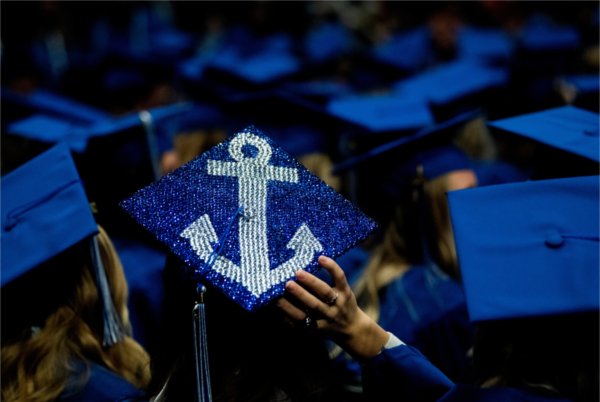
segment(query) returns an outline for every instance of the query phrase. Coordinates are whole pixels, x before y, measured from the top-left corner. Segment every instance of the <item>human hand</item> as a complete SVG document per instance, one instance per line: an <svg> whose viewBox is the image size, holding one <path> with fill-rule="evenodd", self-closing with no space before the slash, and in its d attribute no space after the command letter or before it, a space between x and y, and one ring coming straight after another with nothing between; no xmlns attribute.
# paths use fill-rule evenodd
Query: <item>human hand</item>
<svg viewBox="0 0 600 402"><path fill-rule="evenodd" d="M296 274L297 282L291 281L286 282L286 291L300 303L302 307L297 306L285 298L280 298L277 303L278 307L292 320L305 323L309 327L313 327L324 332L349 353L359 359L369 358L377 355L389 338L389 334L359 308L354 294L348 283L343 271L335 261L325 256L320 256L318 262L326 270L333 280L333 287L305 270L299 270Z"/></svg>

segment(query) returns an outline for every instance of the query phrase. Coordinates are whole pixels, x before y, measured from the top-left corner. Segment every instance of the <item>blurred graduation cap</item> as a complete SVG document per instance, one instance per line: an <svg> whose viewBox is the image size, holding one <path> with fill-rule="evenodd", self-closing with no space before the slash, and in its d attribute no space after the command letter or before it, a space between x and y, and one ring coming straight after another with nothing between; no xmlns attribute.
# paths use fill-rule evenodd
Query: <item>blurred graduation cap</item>
<svg viewBox="0 0 600 402"><path fill-rule="evenodd" d="M37 113L41 113L60 118L73 123L82 124L89 124L109 118L108 114L89 105L84 104L75 100L53 92L42 89L38 89L32 92L25 94L19 93L6 88L2 88L1 95L4 118L12 121ZM18 107L20 111L13 110ZM9 108L8 113L5 108Z"/></svg>
<svg viewBox="0 0 600 402"><path fill-rule="evenodd" d="M431 180L450 172L473 168L468 156L453 143L454 135L460 126L479 116L482 111L478 109L455 116L441 123L429 125L410 135L401 136L358 155L342 161L335 165L333 170L334 174L346 173L345 178L351 200L380 223L387 223L398 202L417 189L415 182L421 183L425 180Z"/></svg>
<svg viewBox="0 0 600 402"><path fill-rule="evenodd" d="M108 45L109 51L126 59L141 63L151 63L166 64L171 63L191 54L196 42L195 38L192 34L177 29L171 20L169 5L166 3L144 4L140 6L135 6L130 15L130 20L127 32L111 32L112 37Z"/></svg>
<svg viewBox="0 0 600 402"><path fill-rule="evenodd" d="M342 120L358 126L371 133L394 132L410 131L430 125L435 121L426 100L421 97L416 98L399 94L386 94L384 95L366 95L342 97L331 100L326 107L328 113Z"/></svg>
<svg viewBox="0 0 600 402"><path fill-rule="evenodd" d="M329 79L314 79L316 80L305 81L289 82L281 84L281 89L288 91L298 96L304 97L310 100L314 99L317 103L327 103L331 100L337 98L350 96L352 94L353 90L349 84Z"/></svg>
<svg viewBox="0 0 600 402"><path fill-rule="evenodd" d="M401 96L409 97L429 101L434 107L447 106L466 101L469 97L483 93L489 90L501 87L508 82L508 73L504 68L489 66L475 59L460 59L455 61L438 65L418 74L396 82L393 86L394 92Z"/></svg>
<svg viewBox="0 0 600 402"><path fill-rule="evenodd" d="M513 38L506 32L500 29L482 28L471 26L467 26L462 29L459 34L457 48L458 46L458 57L463 58L473 58L487 60L494 62L506 62L511 58L514 52L515 44Z"/></svg>
<svg viewBox="0 0 600 402"><path fill-rule="evenodd" d="M342 23L326 22L313 27L306 35L303 41L303 51L306 58L311 62L316 63L325 62L351 51L355 47L355 42L351 33Z"/></svg>
<svg viewBox="0 0 600 402"><path fill-rule="evenodd" d="M595 162L600 162L599 121L600 116L598 114L571 106L564 106L493 121L488 123L490 127L531 139L535 141L565 152L582 157Z"/></svg>
<svg viewBox="0 0 600 402"><path fill-rule="evenodd" d="M207 67L233 76L253 85L262 85L269 84L296 73L300 71L301 64L299 59L291 53L287 51L265 51L250 55L245 55L238 50L230 49L226 49L214 55L210 60Z"/></svg>
<svg viewBox="0 0 600 402"><path fill-rule="evenodd" d="M43 299L45 304L62 297L60 293L64 290L65 272L60 271L62 265L46 266L48 262L72 247L83 242L89 242L90 258L103 307L104 325L104 345L111 345L119 341L123 336L121 324L113 305L100 255L96 236L98 229L76 168L69 151L64 145L58 145L41 154L18 168L2 177L2 207L1 258L2 268L1 282L3 289L9 284L26 281L40 266L51 282L43 282L43 286L48 289L44 292L54 296ZM38 297L32 297L36 304L40 305ZM80 270L87 261L81 260ZM33 285L25 283L30 290Z"/></svg>
<svg viewBox="0 0 600 402"><path fill-rule="evenodd" d="M140 190L120 204L123 208L176 255L189 266L189 272L197 282L214 286L247 310L254 311L283 294L286 281L293 278L295 270L302 269L313 272L318 268L317 257L322 254L338 256L363 239L375 228L375 224L348 201L309 172L255 127L248 127L160 180Z"/></svg>
<svg viewBox="0 0 600 402"><path fill-rule="evenodd" d="M89 122L75 122L56 116L45 114L36 114L10 124L7 129L8 134L20 136L46 143L53 144L63 142L74 152L79 154L84 152L88 147L90 141L95 141L101 137L106 137L120 133L132 128L143 127L153 131L152 135L157 137L151 141L156 142L170 136L180 123L176 120L179 116L193 114L200 120L208 116L208 120L216 115L216 111L201 107L197 107L190 103L186 102L169 105L114 118L108 116ZM164 149L164 145L158 148Z"/></svg>
<svg viewBox="0 0 600 402"><path fill-rule="evenodd" d="M371 57L377 61L397 68L403 71L412 72L416 72L428 64L433 57L433 50L430 35L427 27L423 26L411 30L395 33L388 39L376 45L371 52Z"/></svg>
<svg viewBox="0 0 600 402"><path fill-rule="evenodd" d="M594 311L599 310L599 176L586 176L574 178L532 181L448 192L450 212L470 317L473 322Z"/></svg>
<svg viewBox="0 0 600 402"><path fill-rule="evenodd" d="M578 30L574 27L566 25L559 25L550 21L546 18L540 15L534 15L525 27L519 32L518 43L524 50L532 52L540 52L570 50L577 48L580 44L580 36Z"/></svg>
<svg viewBox="0 0 600 402"><path fill-rule="evenodd" d="M396 156L395 151L407 151L412 154L417 155L423 151L427 151L431 148L436 148L441 144L444 146L448 145L448 140L449 136L446 135L449 130L455 129L469 121L478 117L481 113L481 109L476 109L463 113L445 121L435 124L430 124L410 135L402 136L380 146L374 148L362 154L353 157L339 163L335 167L334 172L339 173L352 169L358 169L361 165L371 163L375 161L381 161L382 157L392 155ZM448 169L455 163L463 163L458 161L464 158L454 159L455 153L450 150L448 162L448 167L443 167L446 162L441 160L438 166L432 164L430 169L425 169L424 174L430 179L438 176ZM431 153L432 161L436 159L434 153ZM410 169L414 174L414 169L410 168ZM397 160L391 163L397 163Z"/></svg>

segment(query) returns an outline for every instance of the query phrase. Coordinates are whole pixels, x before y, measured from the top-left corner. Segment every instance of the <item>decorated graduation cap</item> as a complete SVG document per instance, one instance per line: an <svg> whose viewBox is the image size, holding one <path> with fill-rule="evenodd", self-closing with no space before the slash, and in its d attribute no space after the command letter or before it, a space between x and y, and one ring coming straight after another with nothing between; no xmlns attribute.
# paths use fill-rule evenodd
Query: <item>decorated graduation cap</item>
<svg viewBox="0 0 600 402"><path fill-rule="evenodd" d="M63 145L58 145L41 154L18 168L2 177L1 185L2 189L2 229L0 238L2 247L1 260L1 283L3 288L28 275L50 260L79 243L88 241L90 245L91 260L98 289L103 306L104 328L104 345L111 345L119 341L123 336L121 324L112 302L96 236L98 229L77 171L68 149ZM46 269L54 269L50 276L52 281L61 281L60 265ZM60 293L61 286L56 285L56 290Z"/></svg>
<svg viewBox="0 0 600 402"><path fill-rule="evenodd" d="M531 139L535 141L546 145L596 162L600 162L599 123L599 114L570 106L559 107L498 120L488 123L490 127Z"/></svg>
<svg viewBox="0 0 600 402"><path fill-rule="evenodd" d="M123 208L189 266L193 276L197 281L211 284L247 310L254 311L283 294L285 282L294 277L295 270L304 269L312 273L318 268L317 257L322 254L337 257L366 237L375 227L375 223L344 198L309 172L260 131L251 126L236 134L160 180L140 190L121 204Z"/></svg>
<svg viewBox="0 0 600 402"><path fill-rule="evenodd" d="M599 310L599 176L585 176L575 178L544 180L484 187L450 192L448 198L452 223L471 321L481 321L594 311Z"/></svg>

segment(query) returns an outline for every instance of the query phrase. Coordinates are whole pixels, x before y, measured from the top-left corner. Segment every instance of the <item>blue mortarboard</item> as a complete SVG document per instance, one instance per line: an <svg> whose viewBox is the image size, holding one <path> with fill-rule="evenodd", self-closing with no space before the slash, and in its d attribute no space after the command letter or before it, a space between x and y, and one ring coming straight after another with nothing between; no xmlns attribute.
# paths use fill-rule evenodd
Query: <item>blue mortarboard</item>
<svg viewBox="0 0 600 402"><path fill-rule="evenodd" d="M324 80L316 79L317 80L284 83L281 87L285 90L303 97L329 100L340 97L349 96L352 92L352 88L349 84L332 80L322 79Z"/></svg>
<svg viewBox="0 0 600 402"><path fill-rule="evenodd" d="M447 130L455 128L478 116L482 111L474 110L457 115L439 124L431 124L410 135L400 137L382 145L376 147L364 153L341 162L335 166L334 172L339 173L351 169L355 169L360 165L367 162L380 159L386 155L392 154L397 150L408 149L409 158L405 154L401 161L394 161L395 165L401 166L403 170L408 170L412 176L415 172L418 164L424 164L424 177L431 179L451 171L468 168L470 163L466 154L451 144L447 137L443 135ZM444 137L440 141L440 136Z"/></svg>
<svg viewBox="0 0 600 402"><path fill-rule="evenodd" d="M491 67L472 59L462 59L438 65L418 74L397 82L393 87L396 93L403 96L428 100L434 104L445 105L471 95L490 89L499 87L507 83L508 75L505 69L497 67Z"/></svg>
<svg viewBox="0 0 600 402"><path fill-rule="evenodd" d="M370 95L341 97L330 101L327 106L327 111L340 119L357 125L371 132L408 131L424 127L433 123L434 118L425 99L393 94L385 95Z"/></svg>
<svg viewBox="0 0 600 402"><path fill-rule="evenodd" d="M109 118L109 115L93 107L55 93L41 89L39 89L27 94L21 94L6 88L2 88L2 102L11 102L31 109L32 113L42 113L64 119L79 124L93 123L105 119Z"/></svg>
<svg viewBox="0 0 600 402"><path fill-rule="evenodd" d="M430 35L428 29L424 26L412 30L396 33L387 40L375 46L372 52L372 57L378 61L398 68L402 70L415 72L425 66L430 60L433 54Z"/></svg>
<svg viewBox="0 0 600 402"><path fill-rule="evenodd" d="M226 72L253 84L260 85L271 83L289 75L297 73L300 69L300 60L288 51L274 50L261 52L251 55L245 55L234 49L225 49L211 57L208 66L214 69Z"/></svg>
<svg viewBox="0 0 600 402"><path fill-rule="evenodd" d="M154 131L148 136L155 137L151 140L155 142L172 135L174 130L178 128L173 121L176 117L189 114L195 110L193 104L188 102L183 102L154 108L149 110L114 118L106 117L95 121L91 124L76 123L59 117L42 114L37 114L10 124L7 129L7 133L51 144L63 142L67 144L71 150L77 153L81 153L85 151L90 140L110 136L137 126L144 127ZM206 113L214 112L207 109Z"/></svg>
<svg viewBox="0 0 600 402"><path fill-rule="evenodd" d="M256 128L249 127L149 186L142 189L121 203L122 207L169 248L192 269L197 280L210 282L246 309L254 310L283 294L285 282L294 277L295 270L317 271L317 255L324 254L335 258L363 239L375 228L375 224L348 201L309 172Z"/></svg>
<svg viewBox="0 0 600 402"><path fill-rule="evenodd" d="M507 33L499 29L469 27L465 27L460 32L458 39L458 54L460 58L476 58L494 61L506 61L511 57L514 51L514 41Z"/></svg>
<svg viewBox="0 0 600 402"><path fill-rule="evenodd" d="M599 176L586 176L575 178L532 181L448 192L449 207L471 321L481 321L599 310Z"/></svg>
<svg viewBox="0 0 600 402"><path fill-rule="evenodd" d="M489 122L489 126L532 139L543 144L598 162L600 161L599 122L599 115L595 113L569 106L565 106Z"/></svg>
<svg viewBox="0 0 600 402"><path fill-rule="evenodd" d="M90 259L102 307L104 332L103 346L109 346L120 341L123 336L122 324L114 308L96 237L98 229L75 165L68 148L63 145L58 145L44 152L1 178L1 197L2 205L0 242L2 247L1 260L1 282L2 286L15 284L17 291L21 287L15 283L21 278L49 278L61 283L42 284L52 291L54 284L57 292L61 292L63 278L60 270L62 266L49 265L45 264L77 244L89 241L90 247ZM29 276L34 273L44 276ZM50 300L43 301L52 305Z"/></svg>
<svg viewBox="0 0 600 402"><path fill-rule="evenodd" d="M309 60L315 62L323 62L329 60L347 52L351 51L354 45L354 41L351 33L345 26L339 23L323 23L314 28L309 31L304 39L303 44L304 53Z"/></svg>
<svg viewBox="0 0 600 402"><path fill-rule="evenodd" d="M578 31L575 27L555 24L540 16L534 16L530 22L523 28L519 34L519 43L525 50L537 52L571 50L577 48L580 44L580 36Z"/></svg>
<svg viewBox="0 0 600 402"><path fill-rule="evenodd" d="M57 117L41 114L36 114L29 117L14 122L8 126L7 133L13 135L38 141L51 144L64 143L73 151L77 153L82 153L87 144L87 136L85 133L85 125L78 124Z"/></svg>
<svg viewBox="0 0 600 402"><path fill-rule="evenodd" d="M430 125L410 135L405 135L373 148L361 154L344 160L334 166L333 174L347 172L351 180L350 197L363 210L382 224L389 222L396 205L416 190L422 188L416 184L422 183L422 179L431 180L450 172L472 169L468 156L453 143L454 134L460 125L477 116L480 111L472 111L454 117L441 123Z"/></svg>
<svg viewBox="0 0 600 402"><path fill-rule="evenodd" d="M3 286L81 241L94 235L99 232L77 171L68 149L62 145L54 147L2 177L1 187L2 210L1 255L2 269L1 282Z"/></svg>

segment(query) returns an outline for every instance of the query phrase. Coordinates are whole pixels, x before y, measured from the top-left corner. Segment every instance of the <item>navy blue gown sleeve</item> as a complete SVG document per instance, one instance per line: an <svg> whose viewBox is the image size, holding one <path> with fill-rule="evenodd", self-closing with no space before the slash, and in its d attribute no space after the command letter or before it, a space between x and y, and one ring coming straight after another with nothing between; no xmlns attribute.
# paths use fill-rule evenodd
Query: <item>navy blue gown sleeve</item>
<svg viewBox="0 0 600 402"><path fill-rule="evenodd" d="M436 401L449 391L454 385L452 381L430 362L416 349L406 344L392 348L383 350L379 355L371 359L363 364L363 383L366 400L381 401L414 401L423 402Z"/></svg>
<svg viewBox="0 0 600 402"><path fill-rule="evenodd" d="M92 363L89 368L89 377L87 383L81 384L79 380L80 376L75 375L65 391L61 395L58 400L61 402L145 402L149 401L144 392L133 385L117 374L97 364ZM81 364L77 367L83 369L85 365Z"/></svg>

